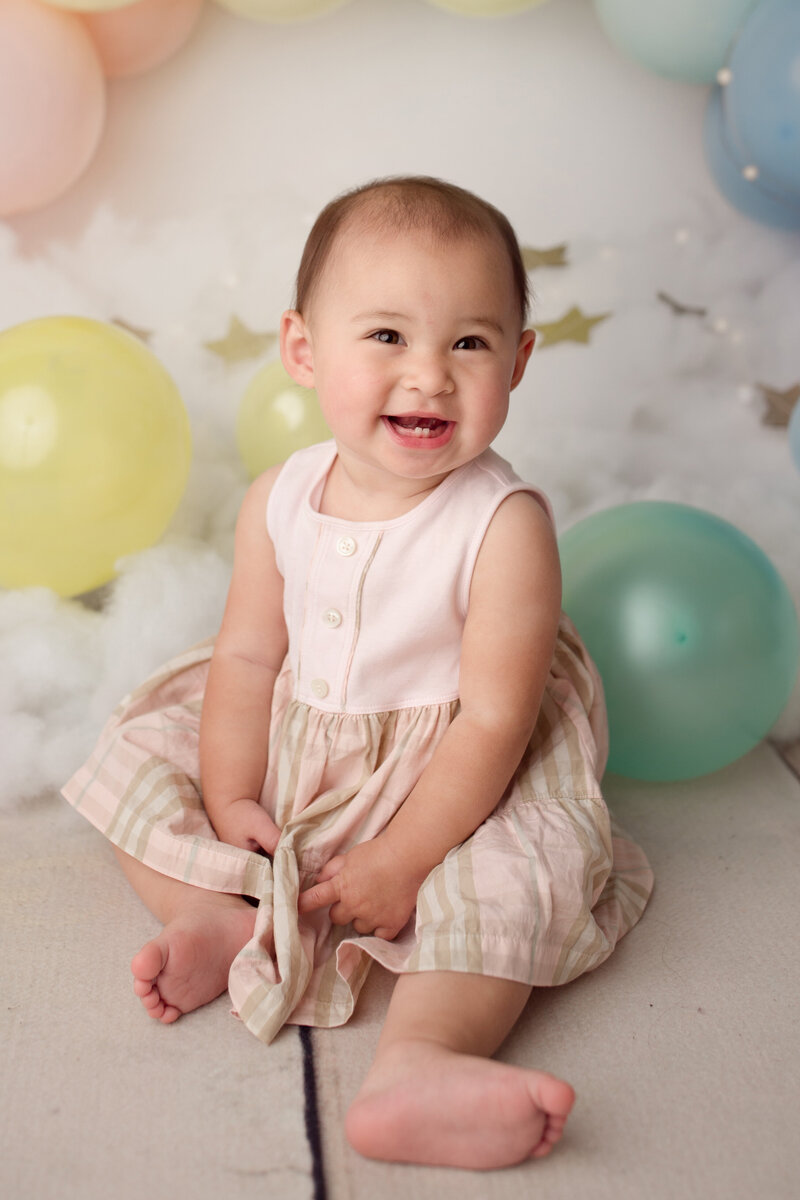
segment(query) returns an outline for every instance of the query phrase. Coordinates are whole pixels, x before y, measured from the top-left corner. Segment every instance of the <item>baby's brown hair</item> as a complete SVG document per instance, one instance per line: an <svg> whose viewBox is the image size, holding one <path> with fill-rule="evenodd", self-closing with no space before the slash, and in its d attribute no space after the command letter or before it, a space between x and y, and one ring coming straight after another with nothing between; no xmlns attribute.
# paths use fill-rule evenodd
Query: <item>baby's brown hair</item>
<svg viewBox="0 0 800 1200"><path fill-rule="evenodd" d="M429 176L395 176L376 180L348 191L331 201L320 213L307 239L297 276L294 309L305 314L338 237L349 222L357 220L368 230L381 232L423 230L445 244L469 234L499 238L508 256L522 329L528 320L530 291L519 245L511 224L501 211L462 187Z"/></svg>

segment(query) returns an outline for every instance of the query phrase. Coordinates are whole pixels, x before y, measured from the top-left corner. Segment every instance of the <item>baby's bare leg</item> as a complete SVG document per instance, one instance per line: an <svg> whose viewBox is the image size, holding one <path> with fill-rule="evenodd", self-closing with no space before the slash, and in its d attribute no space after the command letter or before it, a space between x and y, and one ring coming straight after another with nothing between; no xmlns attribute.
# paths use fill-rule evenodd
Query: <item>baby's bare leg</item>
<svg viewBox="0 0 800 1200"><path fill-rule="evenodd" d="M134 991L151 1017L170 1024L181 1015L214 999L226 989L229 969L234 957L252 936L256 911L242 897L209 891L163 875L114 847L115 853L128 880L149 909L165 925L161 934L144 946L132 959L131 968L134 975Z"/></svg>
<svg viewBox="0 0 800 1200"><path fill-rule="evenodd" d="M547 1154L559 1139L575 1097L571 1086L545 1073L501 1064L489 1058L503 1041L521 1013L531 989L526 985L490 977L442 971L402 975L398 978L374 1062L348 1114L346 1128L350 1143L361 1153L372 1158L481 1169L497 1168Z"/></svg>

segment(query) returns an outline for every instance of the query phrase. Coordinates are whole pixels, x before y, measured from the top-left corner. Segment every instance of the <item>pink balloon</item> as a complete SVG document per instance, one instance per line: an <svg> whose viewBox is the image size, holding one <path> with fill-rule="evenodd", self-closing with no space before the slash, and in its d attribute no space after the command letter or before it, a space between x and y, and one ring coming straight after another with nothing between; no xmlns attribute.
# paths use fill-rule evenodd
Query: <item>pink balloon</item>
<svg viewBox="0 0 800 1200"><path fill-rule="evenodd" d="M201 12L203 0L137 0L137 2L121 9L88 14L83 14L82 18L93 39L106 76L112 78L136 75L147 71L167 60L185 43L193 29Z"/></svg>
<svg viewBox="0 0 800 1200"><path fill-rule="evenodd" d="M43 207L65 192L82 173L93 157L103 129L105 116L105 82L97 54L82 21L73 14L41 5L34 0L0 0L0 215L9 215Z"/></svg>

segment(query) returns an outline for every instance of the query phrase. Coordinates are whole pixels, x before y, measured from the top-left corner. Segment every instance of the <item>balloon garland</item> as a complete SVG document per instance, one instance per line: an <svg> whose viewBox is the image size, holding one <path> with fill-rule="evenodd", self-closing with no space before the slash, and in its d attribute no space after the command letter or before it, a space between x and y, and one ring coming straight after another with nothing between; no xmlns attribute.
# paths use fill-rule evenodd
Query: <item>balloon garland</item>
<svg viewBox="0 0 800 1200"><path fill-rule="evenodd" d="M647 502L598 513L568 530L561 539L566 611L576 620L601 669L608 696L612 769L643 779L676 780L716 770L752 748L770 729L791 693L800 656L795 609L784 584L762 552L733 526L696 508ZM159 362L134 336L99 322L65 317L33 321L0 334L0 587L45 586L70 597L113 579L116 559L150 545L163 534L185 489L191 454L189 424L179 393ZM712 6L679 0L595 0L596 17L613 44L645 68L673 79L710 86L703 136L708 165L719 190L732 205L758 222L800 230L800 97L795 68L800 48L800 4L795 0L716 0ZM201 13L204 0L3 0L0 4L0 217L43 208L65 193L89 165L104 130L106 79L141 74L166 61L186 43ZM328 436L313 393L293 385L277 362L258 371L241 402L236 432L240 453L251 477L303 445ZM243 19L277 24L331 14L348 0L213 0ZM206 347L229 363L259 356L275 336L249 330L234 318L226 335ZM790 450L800 470L800 386L783 391L762 388L776 424L788 426ZM592 328L611 314L571 311L538 331L544 348L565 340L587 343ZM469 18L504 18L545 0L428 0L437 8ZM527 251L526 266L566 265L565 247ZM693 311L662 295L677 312Z"/></svg>
<svg viewBox="0 0 800 1200"><path fill-rule="evenodd" d="M712 84L703 137L709 169L727 201L755 220L790 229L800 229L800 95L794 74L800 42L800 6L793 0L717 0L710 6L686 0L595 0L595 11L604 31L622 52L657 74L693 83ZM42 208L62 195L87 168L102 134L105 111L103 80L147 72L174 55L191 35L204 0L5 0L0 9L0 217ZM323 16L345 5L349 0L213 0L238 17L260 22L287 23ZM503 18L543 4L544 0L427 0L436 7L470 18ZM58 98L56 104L44 104L45 93ZM23 129L16 116L21 110L27 115Z"/></svg>

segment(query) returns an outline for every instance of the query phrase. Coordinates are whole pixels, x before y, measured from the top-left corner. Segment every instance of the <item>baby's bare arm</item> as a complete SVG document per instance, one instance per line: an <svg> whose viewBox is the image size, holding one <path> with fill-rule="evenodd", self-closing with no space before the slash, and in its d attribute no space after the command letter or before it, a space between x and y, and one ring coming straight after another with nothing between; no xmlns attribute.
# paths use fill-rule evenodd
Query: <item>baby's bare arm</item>
<svg viewBox="0 0 800 1200"><path fill-rule="evenodd" d="M561 607L561 578L556 540L550 521L537 501L527 493L515 493L500 506L487 532L475 568L462 647L460 678L460 710L418 783L382 835L390 842L398 862L415 875L440 863L448 851L471 835L496 807L522 757L534 728L553 655Z"/></svg>
<svg viewBox="0 0 800 1200"><path fill-rule="evenodd" d="M223 620L212 658L203 706L200 735L200 769L204 804L219 839L250 849L274 850L279 831L257 802L266 772L270 710L274 684L286 651L287 637L282 608L283 582L276 565L273 546L266 530L266 502L278 473L277 467L260 476L247 492L237 523L233 573Z"/></svg>

